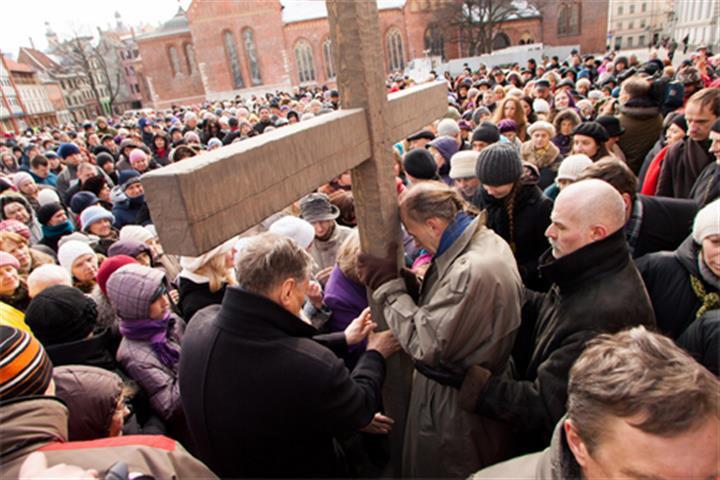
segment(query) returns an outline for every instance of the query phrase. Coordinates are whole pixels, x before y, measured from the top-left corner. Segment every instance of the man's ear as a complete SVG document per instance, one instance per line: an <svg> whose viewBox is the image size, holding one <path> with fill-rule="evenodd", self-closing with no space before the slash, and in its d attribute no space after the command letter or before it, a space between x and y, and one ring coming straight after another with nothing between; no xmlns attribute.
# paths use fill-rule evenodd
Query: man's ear
<svg viewBox="0 0 720 480"><path fill-rule="evenodd" d="M580 437L576 428L570 419L566 419L563 424L563 427L567 443L577 462L581 467L585 467L589 460L590 456L586 446L582 439Z"/></svg>
<svg viewBox="0 0 720 480"><path fill-rule="evenodd" d="M601 224L591 226L591 238L593 242L601 240L608 236L608 228Z"/></svg>
<svg viewBox="0 0 720 480"><path fill-rule="evenodd" d="M281 305L286 308L289 307L290 303L292 300L292 293L294 289L296 282L294 278L290 277L283 281L278 290L279 299L278 299Z"/></svg>

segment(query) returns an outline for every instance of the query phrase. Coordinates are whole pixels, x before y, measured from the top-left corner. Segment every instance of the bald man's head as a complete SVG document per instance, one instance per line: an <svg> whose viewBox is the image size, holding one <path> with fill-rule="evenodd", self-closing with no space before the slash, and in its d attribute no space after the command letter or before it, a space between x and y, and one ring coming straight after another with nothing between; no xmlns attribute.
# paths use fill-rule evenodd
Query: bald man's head
<svg viewBox="0 0 720 480"><path fill-rule="evenodd" d="M553 248L553 257L558 258L567 255L589 244L603 239L623 227L625 222L625 206L621 195L610 185L603 181L595 179L589 179L572 184L561 191L555 202L551 217L551 224L545 232Z"/></svg>

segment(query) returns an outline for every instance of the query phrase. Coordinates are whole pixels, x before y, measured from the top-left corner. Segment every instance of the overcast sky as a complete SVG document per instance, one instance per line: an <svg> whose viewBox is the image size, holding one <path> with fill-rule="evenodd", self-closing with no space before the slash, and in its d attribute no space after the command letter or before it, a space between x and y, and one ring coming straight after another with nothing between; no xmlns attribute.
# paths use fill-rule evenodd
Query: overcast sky
<svg viewBox="0 0 720 480"><path fill-rule="evenodd" d="M60 38L71 35L75 31L86 34L95 33L97 25L104 29L115 24L115 12L119 11L125 24L131 26L146 23L156 25L170 19L176 12L180 3L186 9L190 0L149 0L20 0L12 3L12 7L5 6L0 31L0 50L4 53L16 58L20 46L30 46L29 36L33 39L36 48L43 50L47 47L45 21L49 22L52 28Z"/></svg>

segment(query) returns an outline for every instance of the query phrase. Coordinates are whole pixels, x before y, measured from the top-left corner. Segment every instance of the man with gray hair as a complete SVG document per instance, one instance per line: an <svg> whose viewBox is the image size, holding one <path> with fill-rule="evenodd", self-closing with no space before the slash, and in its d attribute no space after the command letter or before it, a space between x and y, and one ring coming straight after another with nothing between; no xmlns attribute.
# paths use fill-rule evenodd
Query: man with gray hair
<svg viewBox="0 0 720 480"><path fill-rule="evenodd" d="M614 478L657 479L708 479L717 477L720 463L720 415L717 407L720 403L720 381L667 337L648 331L641 326L612 335L603 334L590 341L570 371L568 390L568 413L556 426L550 446L544 451L508 461L478 472L473 479L495 479L499 478L561 480L572 478L595 480Z"/></svg>
<svg viewBox="0 0 720 480"><path fill-rule="evenodd" d="M516 443L521 452L536 451L548 444L555 425L565 413L568 371L584 348L586 342L601 333L615 332L634 325L655 326L655 320L651 304L637 269L630 258L624 234L625 212L622 197L612 186L602 180L590 179L572 184L562 190L555 201L550 224L545 233L552 247L539 258L540 274L553 283L547 294L526 290L522 324L514 347L515 376L494 375L484 367L472 366L465 372L460 390L459 400L463 409L512 424L518 432ZM446 373L450 382L453 376Z"/></svg>
<svg viewBox="0 0 720 480"><path fill-rule="evenodd" d="M379 414L386 358L400 348L390 331L369 336L367 348L350 374L343 362L315 338L318 331L299 317L309 284L312 262L310 255L292 239L269 232L257 236L238 254L236 265L238 285L229 287L221 304L200 310L185 333L179 375L182 404L200 456L222 478L253 477L340 477L347 473L335 438L364 429L373 433L388 433L392 420ZM366 311L344 332L338 334L345 345L355 344L365 339L375 326Z"/></svg>

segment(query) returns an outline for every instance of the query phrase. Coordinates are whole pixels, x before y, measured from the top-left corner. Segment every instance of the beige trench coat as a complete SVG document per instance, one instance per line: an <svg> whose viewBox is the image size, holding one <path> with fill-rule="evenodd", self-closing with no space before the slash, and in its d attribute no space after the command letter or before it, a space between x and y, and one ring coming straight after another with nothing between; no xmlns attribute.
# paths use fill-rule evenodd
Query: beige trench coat
<svg viewBox="0 0 720 480"><path fill-rule="evenodd" d="M435 260L426 275L418 304L409 296L402 280L396 279L384 284L373 293L374 299L382 305L384 317L404 349L413 359L422 361L430 365L453 364L465 366L480 365L499 375L506 369L520 319L522 284L512 252L505 241L485 226L482 218L476 218L453 244ZM494 463L508 453L509 430L498 422L462 411L458 404L458 390L444 386L415 372L413 380L403 448L402 475L406 477L466 477L480 468Z"/></svg>

